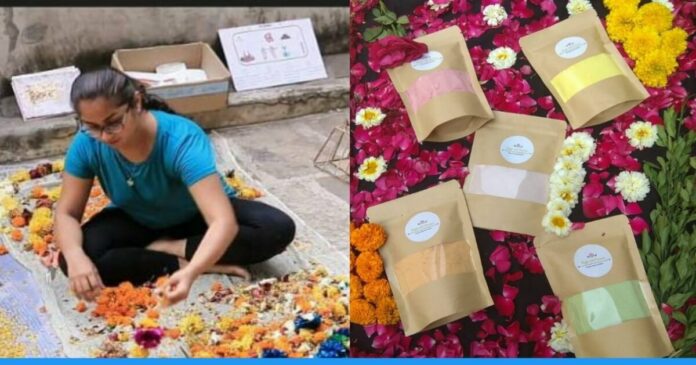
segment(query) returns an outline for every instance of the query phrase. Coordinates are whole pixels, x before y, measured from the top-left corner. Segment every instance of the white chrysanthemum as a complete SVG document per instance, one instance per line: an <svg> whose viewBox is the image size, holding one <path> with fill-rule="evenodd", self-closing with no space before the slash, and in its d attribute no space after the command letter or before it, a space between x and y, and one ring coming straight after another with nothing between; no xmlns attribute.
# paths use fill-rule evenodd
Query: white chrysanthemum
<svg viewBox="0 0 696 365"><path fill-rule="evenodd" d="M567 171L565 170L554 172L549 179L550 189L551 190L567 189L576 193L580 191L583 185L586 172L584 169L577 171Z"/></svg>
<svg viewBox="0 0 696 365"><path fill-rule="evenodd" d="M507 19L508 15L505 10L504 7L498 4L493 4L485 7L482 11L483 15L484 15L483 19L488 25L493 27L498 26L506 19Z"/></svg>
<svg viewBox="0 0 696 365"><path fill-rule="evenodd" d="M653 1L651 2L658 3L667 7L670 11L670 12L674 11L674 6L671 1L667 0L651 0Z"/></svg>
<svg viewBox="0 0 696 365"><path fill-rule="evenodd" d="M548 202L546 207L548 212L557 212L566 216L570 214L572 210L571 206L566 201L559 198L555 198Z"/></svg>
<svg viewBox="0 0 696 365"><path fill-rule="evenodd" d="M543 217L542 224L546 232L553 233L559 236L566 236L570 233L571 223L565 215L560 212L556 211L550 211Z"/></svg>
<svg viewBox="0 0 696 365"><path fill-rule="evenodd" d="M565 156L575 154L579 154L584 162L588 160L592 154L594 154L596 147L595 139L589 134L585 132L575 132L564 141L561 155Z"/></svg>
<svg viewBox="0 0 696 365"><path fill-rule="evenodd" d="M514 50L508 47L500 47L491 51L488 56L487 61L488 63L493 65L494 68L498 70L505 69L509 68L515 64L516 60L516 54Z"/></svg>
<svg viewBox="0 0 696 365"><path fill-rule="evenodd" d="M365 128L370 128L375 126L380 125L386 116L379 108L370 107L366 107L358 111L356 114L355 122L357 125L361 125Z"/></svg>
<svg viewBox="0 0 696 365"><path fill-rule="evenodd" d="M0 198L1 198L3 194L8 195L14 194L14 187L12 183L8 180L1 180L0 183Z"/></svg>
<svg viewBox="0 0 696 365"><path fill-rule="evenodd" d="M451 0L444 1L442 0L436 2L433 0L428 0L427 4L430 8L430 9L434 11L438 11L446 8L450 5L451 1Z"/></svg>
<svg viewBox="0 0 696 365"><path fill-rule="evenodd" d="M591 4L588 0L570 0L566 6L567 12L568 10L569 15L574 15L579 14L593 8Z"/></svg>
<svg viewBox="0 0 696 365"><path fill-rule="evenodd" d="M568 327L565 321L561 321L554 324L550 331L550 337L549 344L552 349L558 353L562 353L573 352L573 348L569 338L569 334Z"/></svg>
<svg viewBox="0 0 696 365"><path fill-rule="evenodd" d="M367 181L373 182L377 180L386 170L387 163L382 156L376 157L367 157L359 167L358 172L358 178Z"/></svg>
<svg viewBox="0 0 696 365"><path fill-rule="evenodd" d="M577 204L578 200L578 195L579 189L573 186L567 186L553 185L553 183L550 187L550 200L557 199L561 199L565 201L573 208Z"/></svg>
<svg viewBox="0 0 696 365"><path fill-rule="evenodd" d="M616 177L615 184L615 191L621 194L624 199L628 202L635 202L643 200L646 197L650 190L650 183L646 176L642 172L627 171L623 171Z"/></svg>
<svg viewBox="0 0 696 365"><path fill-rule="evenodd" d="M578 171L582 170L582 166L583 162L580 155L572 155L570 156L562 156L558 158L554 166L554 171L564 170L567 171Z"/></svg>
<svg viewBox="0 0 696 365"><path fill-rule="evenodd" d="M644 148L649 148L653 146L657 138L657 127L651 123L638 121L631 124L627 130L626 129L625 134L629 139L629 143L634 147L640 150Z"/></svg>

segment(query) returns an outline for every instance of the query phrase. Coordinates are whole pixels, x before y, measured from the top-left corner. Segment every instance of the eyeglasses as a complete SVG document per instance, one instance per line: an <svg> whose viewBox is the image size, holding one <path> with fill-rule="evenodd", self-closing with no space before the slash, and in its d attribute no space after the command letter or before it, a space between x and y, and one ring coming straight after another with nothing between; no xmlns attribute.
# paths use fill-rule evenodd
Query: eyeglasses
<svg viewBox="0 0 696 365"><path fill-rule="evenodd" d="M100 138L103 132L104 133L111 135L117 134L123 130L123 129L130 106L128 104L124 105L126 109L120 117L113 118L109 121L105 121L104 126L98 126L91 123L87 123L83 121L78 117L74 117L77 123L80 130L87 133L96 138Z"/></svg>

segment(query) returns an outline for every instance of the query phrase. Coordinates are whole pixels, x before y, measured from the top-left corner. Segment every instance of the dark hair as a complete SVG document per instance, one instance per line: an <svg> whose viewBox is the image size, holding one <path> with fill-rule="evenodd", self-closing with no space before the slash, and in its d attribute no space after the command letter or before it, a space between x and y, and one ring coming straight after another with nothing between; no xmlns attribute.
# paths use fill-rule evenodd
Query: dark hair
<svg viewBox="0 0 696 365"><path fill-rule="evenodd" d="M145 89L145 85L128 76L124 73L111 67L108 67L83 73L76 78L71 89L71 102L75 111L78 112L77 105L82 100L92 100L99 97L103 97L111 101L118 106L126 104L130 106L134 106L134 96L136 91L140 92L142 96L142 107L149 110L154 109L176 114L168 105L166 102L157 96L148 94Z"/></svg>

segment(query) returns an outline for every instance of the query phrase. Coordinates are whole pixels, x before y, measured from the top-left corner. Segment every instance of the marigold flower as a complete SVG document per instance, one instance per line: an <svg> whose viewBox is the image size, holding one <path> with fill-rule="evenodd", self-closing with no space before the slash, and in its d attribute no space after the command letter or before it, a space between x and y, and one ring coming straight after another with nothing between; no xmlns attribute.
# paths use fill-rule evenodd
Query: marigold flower
<svg viewBox="0 0 696 365"><path fill-rule="evenodd" d="M380 277L383 272L383 263L381 258L378 253L370 251L366 251L361 253L356 260L356 271L359 277L365 282L370 282L375 280Z"/></svg>
<svg viewBox="0 0 696 365"><path fill-rule="evenodd" d="M611 11L606 18L606 29L610 38L615 41L621 42L627 39L628 35L633 29L635 25L634 17L635 17L637 11L636 7L625 6L619 7Z"/></svg>
<svg viewBox="0 0 696 365"><path fill-rule="evenodd" d="M363 290L362 283L359 277L351 274L350 277L350 299L357 299L362 297Z"/></svg>
<svg viewBox="0 0 696 365"><path fill-rule="evenodd" d="M375 251L381 247L386 242L387 236L385 231L380 225L371 223L365 223L358 228L352 231L350 235L350 239L351 245L361 252L370 251Z"/></svg>
<svg viewBox="0 0 696 365"><path fill-rule="evenodd" d="M391 296L391 292L389 284L386 279L378 279L366 284L363 288L363 294L365 298L371 302L376 304L380 299Z"/></svg>
<svg viewBox="0 0 696 365"><path fill-rule="evenodd" d="M658 3L649 3L641 6L636 13L636 24L641 27L648 27L660 32L666 31L672 27L673 15L669 9L663 5Z"/></svg>
<svg viewBox="0 0 696 365"><path fill-rule="evenodd" d="M15 229L13 230L12 230L10 234L10 238L16 242L21 242L24 236L21 230Z"/></svg>
<svg viewBox="0 0 696 365"><path fill-rule="evenodd" d="M24 217L20 216L16 216L11 219L11 224L13 227L20 228L25 226L26 224Z"/></svg>
<svg viewBox="0 0 696 365"><path fill-rule="evenodd" d="M372 304L367 301L363 299L358 299L350 302L350 321L353 323L365 326L366 325L374 324L376 319L375 313L375 309Z"/></svg>
<svg viewBox="0 0 696 365"><path fill-rule="evenodd" d="M395 302L393 298L389 297L385 297L380 299L377 305L376 312L377 323L385 325L392 325L398 323L400 319L400 316Z"/></svg>

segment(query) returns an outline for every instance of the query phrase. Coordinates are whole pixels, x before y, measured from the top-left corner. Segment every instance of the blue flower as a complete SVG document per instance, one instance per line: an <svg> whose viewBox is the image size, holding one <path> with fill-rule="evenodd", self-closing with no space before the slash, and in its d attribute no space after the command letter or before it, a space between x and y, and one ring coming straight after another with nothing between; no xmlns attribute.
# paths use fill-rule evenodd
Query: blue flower
<svg viewBox="0 0 696 365"><path fill-rule="evenodd" d="M262 358L287 358L288 356L286 353L280 350L276 349L264 349L262 352Z"/></svg>
<svg viewBox="0 0 696 365"><path fill-rule="evenodd" d="M336 331L336 334L342 335L348 337L349 337L350 330L349 327L344 327L346 328L341 328Z"/></svg>
<svg viewBox="0 0 696 365"><path fill-rule="evenodd" d="M321 358L339 358L348 356L348 351L346 347L340 342L336 340L330 339L321 344L318 352L316 357Z"/></svg>
<svg viewBox="0 0 696 365"><path fill-rule="evenodd" d="M305 314L297 316L294 322L296 332L300 332L298 331L303 328L308 329L316 330L321 324L322 320L322 316L317 313L308 313L310 314Z"/></svg>

